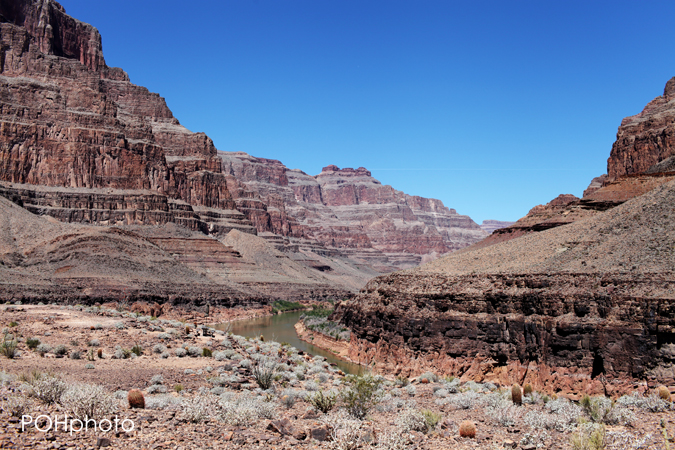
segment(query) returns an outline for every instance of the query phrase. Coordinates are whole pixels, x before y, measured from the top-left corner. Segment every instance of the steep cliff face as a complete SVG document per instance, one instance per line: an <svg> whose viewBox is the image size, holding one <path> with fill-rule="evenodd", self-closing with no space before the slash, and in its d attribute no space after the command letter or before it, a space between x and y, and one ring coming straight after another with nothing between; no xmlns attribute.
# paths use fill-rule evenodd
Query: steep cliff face
<svg viewBox="0 0 675 450"><path fill-rule="evenodd" d="M668 81L665 94L652 102L641 114L623 121L608 164L609 175L595 178L581 199L564 194L545 205L538 205L513 225L495 231L485 240L421 267L373 279L357 298L341 304L335 316L350 327L356 337L351 344L351 357L393 371L411 375L428 369L476 380L490 380L502 383L530 383L538 389L567 393L619 394L633 389L637 381L675 386L675 233L671 224L675 216L675 173L666 170L672 166L670 134L674 81Z"/></svg>
<svg viewBox="0 0 675 450"><path fill-rule="evenodd" d="M213 143L202 133L191 133L179 124L160 96L129 82L128 76L120 69L106 67L102 52L101 37L95 28L67 16L59 4L49 0L0 3L0 13L5 20L0 25L0 43L2 50L0 86L0 180L16 183L71 188L101 188L151 190L191 204L224 209L235 209Z"/></svg>
<svg viewBox="0 0 675 450"><path fill-rule="evenodd" d="M152 298L161 301L217 302L230 305L256 300L345 297L378 272L346 263L323 261L321 255L296 250L292 255L274 254L283 260L282 268L264 269L232 248L232 236L252 235L277 223L284 231L283 199L270 197L266 204L235 177L224 174L214 143L203 133L194 133L181 126L160 96L130 82L125 71L105 65L100 35L95 28L70 17L58 3L50 0L0 1L0 194L34 215L34 224L24 214L22 220L31 227L53 229L37 216L47 216L73 224L73 228L58 228L52 238L65 244L52 249L62 262L33 249L33 258L7 258L0 279L4 300L57 298L87 303L110 297ZM255 246L264 255L276 250L274 241ZM14 233L11 221L2 223L2 236ZM236 191L242 211L255 211L246 215L238 209L229 189ZM132 256L127 265L117 263L124 253ZM162 259L162 264L143 263L143 253L151 260ZM3 207L3 211L17 216L19 209ZM98 230L77 225L84 223L104 227ZM285 266L294 266L294 276L289 276ZM78 264L60 264L78 257ZM332 271L326 277L316 267ZM76 253L67 250L75 245ZM121 240L109 236L126 236Z"/></svg>
<svg viewBox="0 0 675 450"><path fill-rule="evenodd" d="M675 76L667 82L662 96L657 97L648 104L640 114L624 118L617 133L617 139L613 146L608 162L608 174L610 179L616 179L622 176L646 172L653 166L675 155Z"/></svg>
<svg viewBox="0 0 675 450"><path fill-rule="evenodd" d="M590 218L470 252L453 254L415 269L373 279L358 297L339 306L337 315L356 335L351 350L353 358L374 363L381 368L407 374L429 369L466 378L492 380L503 383L528 382L539 388L570 393L618 393L631 389L636 378L671 385L675 384L675 252L675 232L670 224L675 216L675 181L671 181L648 193Z"/></svg>
<svg viewBox="0 0 675 450"><path fill-rule="evenodd" d="M408 195L382 184L364 167L339 169L336 165L327 166L317 176L310 176L299 170L290 170L278 161L252 157L244 153L220 152L225 171L244 184L234 197L239 209L246 212L261 232L269 231L299 241L315 241L329 249L339 249L354 258L370 262L384 271L417 265L425 257L440 255L464 247L481 239L487 234L467 216L459 215L455 210L445 207L441 201ZM243 209L254 192L268 205L266 218L257 207Z"/></svg>

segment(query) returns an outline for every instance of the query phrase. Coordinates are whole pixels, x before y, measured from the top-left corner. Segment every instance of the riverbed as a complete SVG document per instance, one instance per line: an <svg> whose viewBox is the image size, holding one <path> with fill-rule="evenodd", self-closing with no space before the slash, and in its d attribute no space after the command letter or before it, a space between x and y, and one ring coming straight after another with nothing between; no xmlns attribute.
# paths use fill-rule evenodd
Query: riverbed
<svg viewBox="0 0 675 450"><path fill-rule="evenodd" d="M329 363L335 363L339 369L348 374L359 374L364 370L363 366L346 361L338 357L333 353L303 341L299 339L295 331L294 326L300 319L303 311L296 311L275 315L235 321L223 324L217 324L214 328L223 330L228 328L231 324L231 333L247 337L258 337L262 334L265 339L280 342L285 342L298 349L312 355L319 355L325 357Z"/></svg>

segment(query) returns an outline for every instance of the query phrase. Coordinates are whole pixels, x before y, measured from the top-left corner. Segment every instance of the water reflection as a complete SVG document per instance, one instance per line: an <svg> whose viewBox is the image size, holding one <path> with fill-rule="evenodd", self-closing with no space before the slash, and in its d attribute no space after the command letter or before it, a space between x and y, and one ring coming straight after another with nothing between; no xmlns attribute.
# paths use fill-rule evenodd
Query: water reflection
<svg viewBox="0 0 675 450"><path fill-rule="evenodd" d="M279 342L286 342L296 348L312 355L320 355L325 357L329 363L336 363L339 369L346 373L353 374L361 374L364 368L360 365L351 363L340 358L331 352L305 342L299 339L295 331L294 326L299 320L302 312L291 312L282 314L232 322L231 330L233 334L240 335L246 337L258 337L262 334L267 340L271 340ZM227 328L230 324L218 324L213 327L223 330Z"/></svg>

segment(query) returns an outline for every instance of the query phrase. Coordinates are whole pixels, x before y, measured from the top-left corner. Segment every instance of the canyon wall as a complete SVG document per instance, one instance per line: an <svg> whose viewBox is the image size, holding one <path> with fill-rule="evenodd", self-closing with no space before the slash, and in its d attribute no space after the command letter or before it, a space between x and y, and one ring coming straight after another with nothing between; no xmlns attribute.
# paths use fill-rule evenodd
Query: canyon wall
<svg viewBox="0 0 675 450"><path fill-rule="evenodd" d="M352 329L354 338L350 346L350 357L383 370L410 376L429 370L466 379L493 381L501 384L530 383L537 389L578 396L584 393L618 395L645 385L653 387L661 383L675 389L675 234L672 223L675 218L675 174L672 170L671 139L675 103L672 98L675 79L668 81L664 95L651 102L640 115L623 120L608 163L608 175L594 179L582 198L564 194L545 205L538 205L512 226L496 230L485 240L420 267L372 279L358 297L340 304L334 317Z"/></svg>
<svg viewBox="0 0 675 450"><path fill-rule="evenodd" d="M383 271L415 266L426 256L438 256L467 246L484 238L487 234L470 217L458 214L454 209L448 208L439 200L408 195L380 182L365 168L339 168L334 165L325 166L320 174L312 176L298 170L290 170L279 161L253 157L241 152L220 152L225 171L244 185L233 195L239 209L247 213L260 232L272 232L286 237L295 242L313 241L328 249L335 249L349 254L352 258L368 262ZM249 206L252 193L256 193L268 205L266 218L255 203Z"/></svg>

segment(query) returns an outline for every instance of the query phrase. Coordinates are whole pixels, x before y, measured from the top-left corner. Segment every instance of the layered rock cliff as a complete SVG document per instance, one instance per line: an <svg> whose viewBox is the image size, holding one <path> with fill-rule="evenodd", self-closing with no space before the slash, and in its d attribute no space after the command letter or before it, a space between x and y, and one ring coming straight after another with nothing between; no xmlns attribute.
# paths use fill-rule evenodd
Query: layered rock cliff
<svg viewBox="0 0 675 450"><path fill-rule="evenodd" d="M351 328L354 338L350 346L350 357L386 370L409 375L429 370L476 380L489 380L505 384L528 383L547 392L617 394L633 390L637 383L675 385L675 233L671 224L675 216L675 174L662 169L670 167L668 125L659 128L656 119L670 115L675 105L670 99L674 79L666 87L666 93L644 110L657 117L650 121L645 117L624 119L608 165L609 177L595 178L582 199L563 194L546 205L539 205L512 226L495 231L488 239L418 268L372 279L357 298L340 304L335 317ZM617 148L625 148L625 142L647 142L651 144L635 145L631 158L618 158ZM643 127L628 126L641 121Z"/></svg>
<svg viewBox="0 0 675 450"><path fill-rule="evenodd" d="M667 82L662 96L655 98L639 114L623 119L617 133L617 137L607 163L609 179L616 179L625 175L637 174L646 172L653 166L675 155L675 76Z"/></svg>
<svg viewBox="0 0 675 450"><path fill-rule="evenodd" d="M160 96L130 82L124 70L106 66L100 36L96 29L67 15L63 7L53 0L0 1L0 195L38 216L48 216L63 222L113 227L134 233L141 248L157 247L186 270L180 273L195 273L236 296L284 298L344 298L360 288L372 276L415 264L477 241L485 235L471 219L445 207L440 201L408 196L378 182L364 169L338 169L332 165L315 178L287 168L279 161L259 159L243 154L219 154L209 136L187 130L178 122ZM111 290L140 292L141 288L126 276ZM174 298L181 289L189 289L190 277L173 279ZM23 287L12 283L11 296L21 296L33 289L28 281ZM240 253L234 248L253 248L261 254ZM50 272L39 275L52 281ZM261 264L268 259L280 264Z"/></svg>
<svg viewBox="0 0 675 450"><path fill-rule="evenodd" d="M450 255L418 268L377 278L371 281L357 298L339 305L338 316L355 334L350 357L389 371L410 375L429 369L445 374L503 383L531 383L538 389L571 393L617 393L630 390L638 379L669 385L675 384L675 235L671 224L675 216L675 180L648 193L593 217L470 252Z"/></svg>
<svg viewBox="0 0 675 450"><path fill-rule="evenodd" d="M311 176L299 170L291 170L278 161L258 158L239 152L220 152L225 172L243 184L233 195L239 209L246 213L257 226L258 232L273 232L302 245L312 241L330 250L339 250L355 259L367 262L384 271L417 265L425 257L436 256L456 250L483 239L487 234L472 220L443 205L440 200L411 196L382 184L365 168L339 168L333 165L325 167L319 175ZM266 217L261 211L259 204L251 204L251 197L256 193L268 205Z"/></svg>

